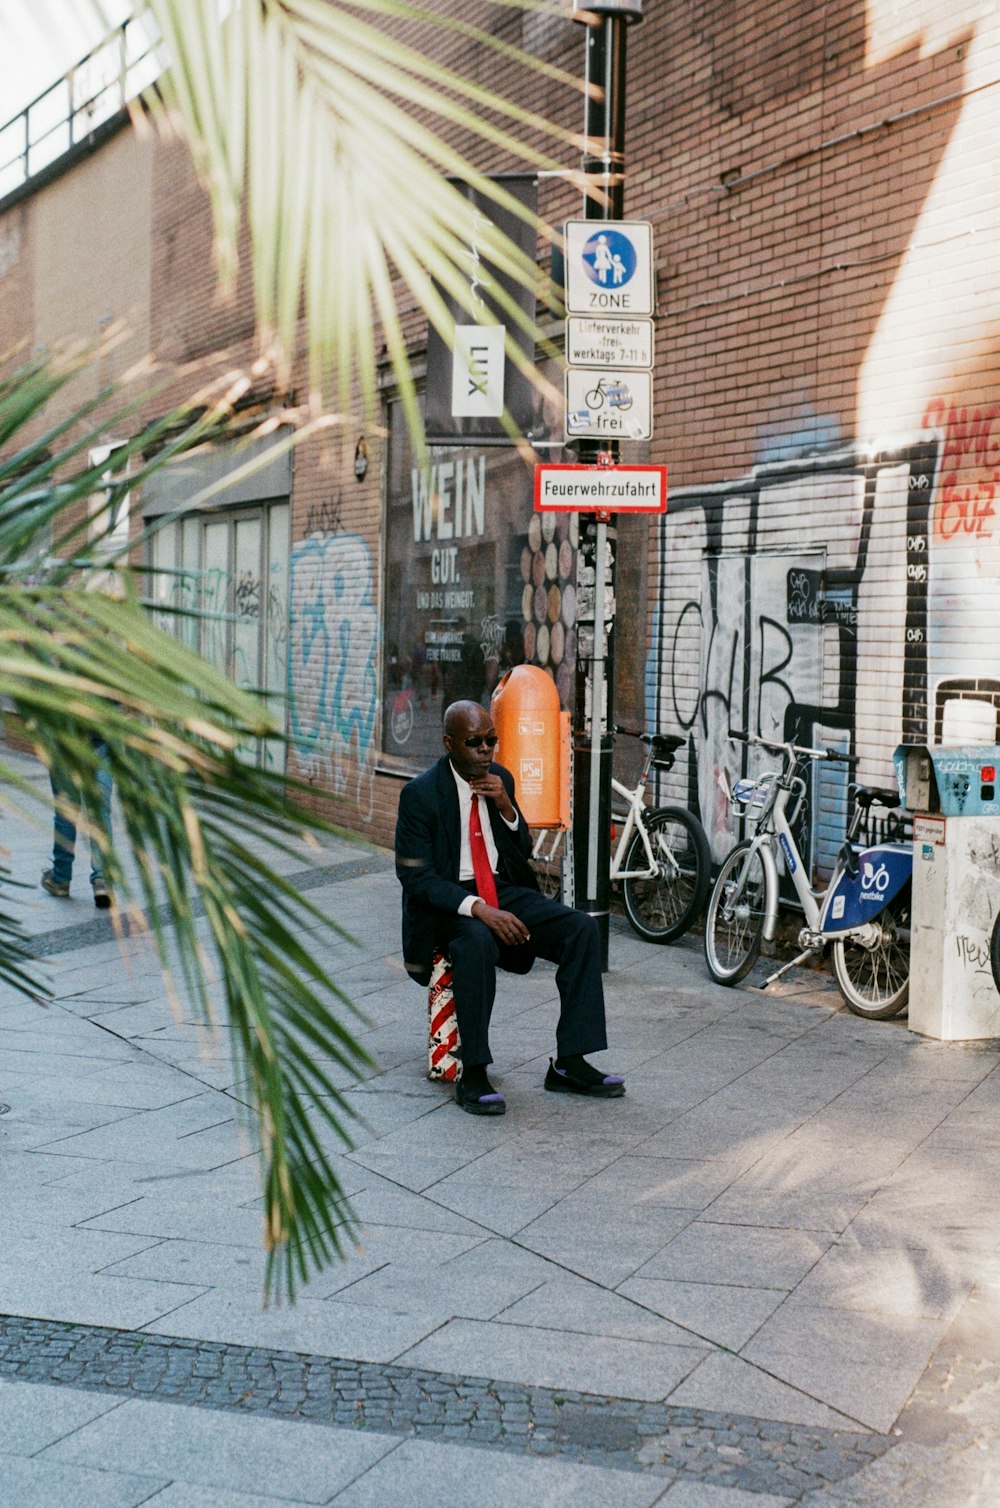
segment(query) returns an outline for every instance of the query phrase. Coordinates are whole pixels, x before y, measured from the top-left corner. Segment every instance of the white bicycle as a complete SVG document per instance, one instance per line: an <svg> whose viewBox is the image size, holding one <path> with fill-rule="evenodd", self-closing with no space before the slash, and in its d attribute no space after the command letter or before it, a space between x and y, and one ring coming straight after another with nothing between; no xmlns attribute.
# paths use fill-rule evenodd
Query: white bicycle
<svg viewBox="0 0 1000 1508"><path fill-rule="evenodd" d="M644 800L651 769L670 770L684 738L675 735L643 734L618 726L615 732L638 738L648 747L638 785L633 790L612 777L612 790L628 807L613 814L610 880L620 883L626 915L635 932L645 940L664 944L675 940L687 931L704 904L712 872L708 839L698 818L679 804L648 808ZM541 886L548 894L559 895L565 832L542 829L535 839L533 857Z"/></svg>
<svg viewBox="0 0 1000 1508"><path fill-rule="evenodd" d="M910 967L910 908L913 844L885 842L865 848L856 842L865 815L874 804L892 809L898 805L897 792L852 785L853 805L846 836L828 885L817 890L811 886L791 828L808 790L800 771L805 761L828 760L852 766L856 760L837 751L770 742L751 735L730 732L730 737L784 756L782 768L736 782L728 796L735 811L755 825L754 836L737 844L722 863L706 911L704 944L707 967L718 984L731 985L745 977L758 958L763 941L775 937L779 903L779 861L791 879L806 919L797 939L803 952L766 979L765 986L831 944L836 981L847 1006L858 1016L881 1021L900 1013L907 1003Z"/></svg>

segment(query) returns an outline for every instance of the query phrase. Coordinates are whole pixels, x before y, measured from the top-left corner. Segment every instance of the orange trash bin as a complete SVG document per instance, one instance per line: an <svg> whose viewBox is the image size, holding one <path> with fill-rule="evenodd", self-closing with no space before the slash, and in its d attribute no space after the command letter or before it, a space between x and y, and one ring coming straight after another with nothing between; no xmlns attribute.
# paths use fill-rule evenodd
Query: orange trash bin
<svg viewBox="0 0 1000 1508"><path fill-rule="evenodd" d="M519 665L506 672L493 693L491 711L498 738L497 761L511 771L515 778L517 799L528 825L543 828L569 827L569 714L561 711L558 691L551 677L537 666Z"/></svg>

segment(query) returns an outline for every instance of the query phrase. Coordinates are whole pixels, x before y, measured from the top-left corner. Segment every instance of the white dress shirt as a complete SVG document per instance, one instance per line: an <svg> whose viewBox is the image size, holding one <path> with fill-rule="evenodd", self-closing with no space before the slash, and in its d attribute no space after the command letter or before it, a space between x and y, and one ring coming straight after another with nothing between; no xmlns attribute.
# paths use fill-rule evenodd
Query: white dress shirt
<svg viewBox="0 0 1000 1508"><path fill-rule="evenodd" d="M487 799L481 796L474 796L470 784L451 766L458 794L460 819L460 843L459 882L468 882L474 879L474 875L469 828L472 800L476 799L479 804L480 822L491 868L496 875L498 863L498 852L490 821ZM458 908L459 914L469 916L478 896L470 895L463 900ZM501 817L510 831L516 831L519 825L519 819L516 812L514 823L508 822L501 812Z"/></svg>

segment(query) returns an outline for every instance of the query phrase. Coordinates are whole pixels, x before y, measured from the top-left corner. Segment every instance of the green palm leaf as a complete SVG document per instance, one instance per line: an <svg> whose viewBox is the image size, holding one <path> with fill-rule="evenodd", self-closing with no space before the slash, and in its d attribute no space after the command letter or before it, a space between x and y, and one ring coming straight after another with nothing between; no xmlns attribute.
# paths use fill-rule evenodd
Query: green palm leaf
<svg viewBox="0 0 1000 1508"><path fill-rule="evenodd" d="M459 139L487 145L492 162L559 172L558 152L581 140L402 41L399 32L457 36L510 66L539 73L549 88L578 91L580 82L550 64L530 57L485 29L402 0L267 0L234 4L220 27L214 8L197 0L151 0L171 64L161 90L182 119L213 203L218 261L224 283L234 279L244 202L251 232L255 296L263 341L278 353L296 350L300 309L304 308L312 385L319 391L331 384L341 405L349 403L356 380L369 407L377 396L372 322L380 320L395 377L412 412L412 383L396 310L394 275L401 274L430 322L445 332L444 310L433 282L476 318L465 266L465 203L447 176L461 178L523 218L527 212L453 143ZM482 226L481 253L555 309L558 302L534 262L491 225ZM501 297L506 313L545 346L542 331L514 303ZM499 0L498 14L537 7ZM525 360L511 343L511 358Z"/></svg>
<svg viewBox="0 0 1000 1508"><path fill-rule="evenodd" d="M272 869L268 853L293 851L301 834L333 830L295 801L295 786L238 758L248 740L284 738L271 710L151 623L140 600L141 572L119 566L126 596L116 601L81 589L80 575L107 560L84 501L103 489L111 500L186 449L224 437L234 395L199 400L150 427L140 423L141 402L104 392L59 423L45 424L45 407L79 368L38 361L0 384L0 690L47 767L73 776L85 801L98 810L95 732L107 742L124 833L116 846L98 832L125 926L146 925L203 1022L211 1025L220 993L240 1083L261 1140L267 1292L287 1294L341 1250L353 1227L330 1147L349 1145L351 1110L337 1088L338 1076L356 1077L369 1061L349 1030L359 1016L317 962L317 949L339 929ZM400 276L432 324L448 333L443 293L476 318L465 269L464 201L447 179L460 178L521 217L528 212L485 175L480 161L560 172L559 154L580 141L401 40L449 34L510 66L534 69L551 89L578 90L578 82L475 25L406 0L238 0L218 9L204 0L150 0L171 64L162 95L183 123L212 202L220 273L232 285L241 226L250 225L257 314L263 340L288 367L303 321L313 386L374 407L378 383L376 319L414 429L417 411L404 325L396 303ZM558 302L534 263L492 226L483 224L480 254L555 309ZM0 978L29 993L41 992L16 925L0 911ZM115 457L122 479L109 483L87 455L108 433L135 433ZM13 799L38 802L33 784L0 767ZM505 314L541 343L541 333L509 298L499 297ZM496 0L510 12L534 7L530 0ZM525 355L511 342L510 356L525 370ZM474 163L455 144L473 142Z"/></svg>
<svg viewBox="0 0 1000 1508"><path fill-rule="evenodd" d="M122 816L115 844L98 832L124 927L148 926L164 961L206 1027L214 1024L218 997L233 1046L235 1078L246 1085L246 1109L260 1135L268 1292L293 1295L297 1283L341 1251L354 1226L328 1145L349 1146L352 1114L330 1071L353 1079L371 1062L348 1028L361 1017L315 958L325 939L343 939L341 930L272 868L276 853L295 853L302 835L335 830L297 804L286 779L240 762L238 750L251 738L283 739L280 724L261 698L234 685L226 676L151 623L129 570L120 571L128 589L121 600L84 589L79 574L104 562L104 552L72 519L100 481L78 437L85 424L62 429L75 438L59 448L55 430L7 455L0 465L0 699L13 708L37 755L48 767L71 777L91 810L99 810L94 733L105 740ZM74 369L35 365L0 388L0 430L11 443L24 425L33 424ZM127 451L140 458L153 440L172 436L155 461L140 464L140 475L223 428L226 407L196 405L139 432ZM31 995L44 994L45 984L30 965L30 946L10 917L0 910L0 979ZM33 783L0 766L10 797L26 808L40 799ZM36 536L43 525L73 544L71 560L47 556Z"/></svg>

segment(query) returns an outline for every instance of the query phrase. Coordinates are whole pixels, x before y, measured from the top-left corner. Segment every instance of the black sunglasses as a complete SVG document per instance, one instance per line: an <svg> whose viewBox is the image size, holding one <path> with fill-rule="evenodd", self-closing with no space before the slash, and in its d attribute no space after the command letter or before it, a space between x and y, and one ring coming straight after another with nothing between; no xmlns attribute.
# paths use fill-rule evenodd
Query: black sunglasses
<svg viewBox="0 0 1000 1508"><path fill-rule="evenodd" d="M485 744L488 748L493 749L498 744L499 740L496 734L488 735L476 735L463 739L464 747L471 749L475 749Z"/></svg>

